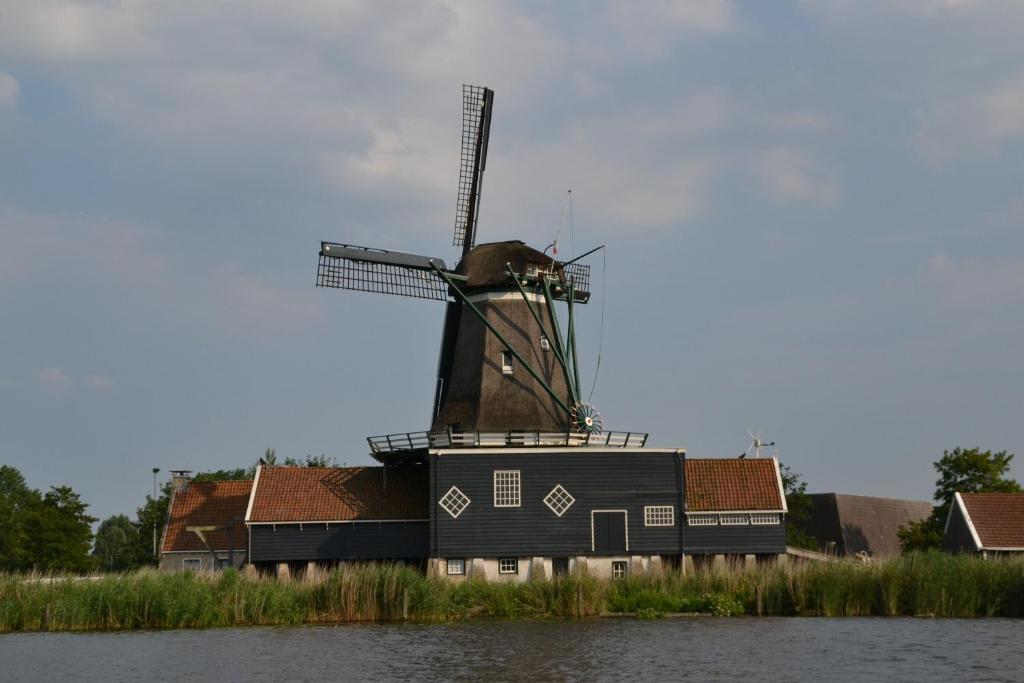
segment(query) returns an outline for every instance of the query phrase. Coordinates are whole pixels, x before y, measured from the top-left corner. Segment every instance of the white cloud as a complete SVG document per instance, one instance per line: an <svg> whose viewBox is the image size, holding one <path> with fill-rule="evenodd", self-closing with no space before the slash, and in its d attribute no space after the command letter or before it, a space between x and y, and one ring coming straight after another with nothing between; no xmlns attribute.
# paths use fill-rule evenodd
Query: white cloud
<svg viewBox="0 0 1024 683"><path fill-rule="evenodd" d="M11 75L0 71L0 108L9 107L14 107L17 101L19 93L19 82Z"/></svg>
<svg viewBox="0 0 1024 683"><path fill-rule="evenodd" d="M89 374L83 379L83 383L90 388L100 391L107 391L113 389L115 385L113 379L107 376L98 374Z"/></svg>
<svg viewBox="0 0 1024 683"><path fill-rule="evenodd" d="M766 195L774 201L782 203L800 202L825 206L832 206L840 199L840 187L836 172L823 164L806 152L785 148L776 148L757 155L752 166L752 171Z"/></svg>
<svg viewBox="0 0 1024 683"><path fill-rule="evenodd" d="M1024 138L1024 74L980 92L965 91L955 98L940 101L918 113L918 125L911 139L912 145L927 163L938 164L966 158L990 155L997 152L1003 144Z"/></svg>
<svg viewBox="0 0 1024 683"><path fill-rule="evenodd" d="M697 32L715 34L726 32L737 27L737 12L733 3L728 0L657 0L642 2L634 2L626 0L614 0L609 2L602 17L609 34L616 37L620 47L648 59L661 58L678 41L684 40L689 32Z"/></svg>
<svg viewBox="0 0 1024 683"><path fill-rule="evenodd" d="M40 383L43 388L53 393L61 395L69 391L73 383L73 379L57 367L44 367L39 370L38 378Z"/></svg>
<svg viewBox="0 0 1024 683"><path fill-rule="evenodd" d="M0 12L4 19L0 24L0 54L15 55L50 61L106 59L139 53L151 47L143 33L152 4L136 0L98 0L94 2L77 2L66 0L33 0L29 2L8 3Z"/></svg>
<svg viewBox="0 0 1024 683"><path fill-rule="evenodd" d="M0 278L17 285L38 280L55 281L55 275L78 289L117 287L122 293L123 305L134 297L147 314L205 324L213 329L233 333L285 333L318 322L321 310L308 291L308 275L255 275L238 264L221 264L198 270L168 255L168 235L136 224L97 219L88 216L20 211L0 205L0 242L6 246L0 253Z"/></svg>
<svg viewBox="0 0 1024 683"><path fill-rule="evenodd" d="M978 259L957 261L942 252L935 252L929 256L921 269L921 278L927 288L937 297L940 304L950 309L977 311L989 313L997 309L1018 308L1024 304L1024 259L982 260Z"/></svg>

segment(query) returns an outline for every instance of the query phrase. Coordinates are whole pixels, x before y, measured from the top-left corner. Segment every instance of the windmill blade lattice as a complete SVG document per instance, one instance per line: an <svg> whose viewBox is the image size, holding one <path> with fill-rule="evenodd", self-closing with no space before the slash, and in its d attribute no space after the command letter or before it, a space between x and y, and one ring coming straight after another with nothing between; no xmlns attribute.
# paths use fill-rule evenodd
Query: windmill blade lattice
<svg viewBox="0 0 1024 683"><path fill-rule="evenodd" d="M453 242L453 246L463 246L465 254L474 246L477 220L482 183L482 174L486 167L486 160L494 92L486 87L463 85L463 121L458 196Z"/></svg>
<svg viewBox="0 0 1024 683"><path fill-rule="evenodd" d="M432 263L446 271L444 260L423 256L357 246L322 242L316 280L317 286L444 301L448 299L448 284L434 271Z"/></svg>

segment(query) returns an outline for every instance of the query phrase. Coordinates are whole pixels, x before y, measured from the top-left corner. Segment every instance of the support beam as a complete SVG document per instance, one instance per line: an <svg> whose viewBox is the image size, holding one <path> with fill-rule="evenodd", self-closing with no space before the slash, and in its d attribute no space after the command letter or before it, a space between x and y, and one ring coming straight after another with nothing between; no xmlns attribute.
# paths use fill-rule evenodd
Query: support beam
<svg viewBox="0 0 1024 683"><path fill-rule="evenodd" d="M435 272L445 279L452 290L464 303L496 337L513 357L520 362L527 371L546 391L563 411L571 416L572 411L561 398L543 379L533 368L511 345L499 331L488 321L486 317L468 298L457 286L453 280L446 273L435 266Z"/></svg>
<svg viewBox="0 0 1024 683"><path fill-rule="evenodd" d="M552 352L562 369L567 386L570 390L571 397L575 399L576 392L573 391L572 379L566 357L562 351L562 346L560 342L561 332L558 328L554 328L553 333L549 333L539 314L534 307L520 281L519 274L512 270L511 265L507 262L506 267L507 272L516 284L524 300L534 319L549 342ZM551 298L545 297L546 305L552 306ZM558 337L558 344L553 341L553 337Z"/></svg>

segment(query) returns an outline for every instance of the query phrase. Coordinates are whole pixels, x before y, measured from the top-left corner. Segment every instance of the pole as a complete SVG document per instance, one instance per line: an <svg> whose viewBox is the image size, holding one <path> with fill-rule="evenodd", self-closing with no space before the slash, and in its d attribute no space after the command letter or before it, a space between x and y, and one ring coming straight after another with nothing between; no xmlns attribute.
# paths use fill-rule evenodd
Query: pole
<svg viewBox="0 0 1024 683"><path fill-rule="evenodd" d="M157 501L157 475L160 471L160 469L156 467L152 468L153 478L153 501ZM153 557L157 558L157 521L154 519L153 526Z"/></svg>

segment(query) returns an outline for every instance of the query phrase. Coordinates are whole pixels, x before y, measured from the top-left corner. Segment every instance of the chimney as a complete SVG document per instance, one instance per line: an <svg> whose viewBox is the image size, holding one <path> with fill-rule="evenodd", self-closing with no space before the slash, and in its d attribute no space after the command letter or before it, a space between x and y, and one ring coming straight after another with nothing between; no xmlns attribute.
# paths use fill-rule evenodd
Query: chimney
<svg viewBox="0 0 1024 683"><path fill-rule="evenodd" d="M175 492L183 491L187 489L187 485L191 478L192 470L171 470L171 476L172 490Z"/></svg>

